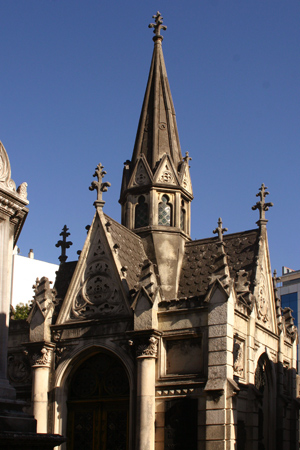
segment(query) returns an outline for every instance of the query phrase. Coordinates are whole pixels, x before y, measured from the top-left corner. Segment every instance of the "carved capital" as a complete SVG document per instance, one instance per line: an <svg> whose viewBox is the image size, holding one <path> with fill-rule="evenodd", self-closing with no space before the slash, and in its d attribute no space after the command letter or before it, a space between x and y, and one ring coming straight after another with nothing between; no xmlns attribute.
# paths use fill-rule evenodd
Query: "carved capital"
<svg viewBox="0 0 300 450"><path fill-rule="evenodd" d="M37 344L35 342L33 345L29 344L26 345L27 348L25 352L29 357L33 368L42 367L48 367L50 368L52 360L52 356L53 350L55 346L54 345L49 343L42 342Z"/></svg>
<svg viewBox="0 0 300 450"><path fill-rule="evenodd" d="M157 358L158 348L160 333L153 331L155 332L151 333L139 333L133 336L129 341L129 345L133 346L135 350L136 357L139 358L151 357L152 358Z"/></svg>

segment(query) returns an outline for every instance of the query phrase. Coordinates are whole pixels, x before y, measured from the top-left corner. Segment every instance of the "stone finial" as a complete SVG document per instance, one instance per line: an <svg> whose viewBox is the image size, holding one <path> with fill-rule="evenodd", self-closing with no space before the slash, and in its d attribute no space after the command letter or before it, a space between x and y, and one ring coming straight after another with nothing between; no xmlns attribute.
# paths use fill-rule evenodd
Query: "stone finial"
<svg viewBox="0 0 300 450"><path fill-rule="evenodd" d="M270 194L269 193L266 189L268 189L264 184L263 182L261 186L259 189L260 192L256 194L256 197L260 197L260 201L258 201L253 207L252 205L252 210L254 210L258 209L260 214L260 217L258 223L260 225L264 224L267 222L265 218L265 211L268 211L269 207L273 207L273 203L270 202L268 203L265 202L265 197Z"/></svg>
<svg viewBox="0 0 300 450"><path fill-rule="evenodd" d="M189 151L185 152L185 157L183 157L183 161L185 161L188 165L190 160L191 162L192 158L189 156L189 152L187 152Z"/></svg>
<svg viewBox="0 0 300 450"><path fill-rule="evenodd" d="M222 220L220 217L218 220L218 227L215 229L213 231L214 234L218 234L219 241L222 242L223 242L223 233L228 231L228 229L226 228L222 228Z"/></svg>
<svg viewBox="0 0 300 450"><path fill-rule="evenodd" d="M66 249L70 248L71 244L72 245L74 244L70 241L67 242L66 240L69 235L70 237L70 233L67 231L69 230L65 224L60 235L63 239L58 241L55 246L58 248L59 247L61 247L61 257L60 255L58 259L60 260L61 263L67 262L66 261L68 257L66 255Z"/></svg>
<svg viewBox="0 0 300 450"><path fill-rule="evenodd" d="M91 185L88 189L92 191L96 189L97 189L97 199L94 204L97 208L98 206L102 207L105 203L102 198L102 194L103 192L107 192L108 188L112 185L108 182L102 182L102 180L106 174L106 171L103 170L104 168L101 163L99 163L96 168L93 177L97 177L99 181L92 181Z"/></svg>
<svg viewBox="0 0 300 450"><path fill-rule="evenodd" d="M151 16L155 19L155 24L153 23L151 23L147 26L150 28L154 28L153 33L156 35L152 38L154 42L158 40L163 40L163 36L160 33L161 29L164 30L168 29L167 28L167 26L163 25L163 18L160 13L161 12L157 11L156 15Z"/></svg>

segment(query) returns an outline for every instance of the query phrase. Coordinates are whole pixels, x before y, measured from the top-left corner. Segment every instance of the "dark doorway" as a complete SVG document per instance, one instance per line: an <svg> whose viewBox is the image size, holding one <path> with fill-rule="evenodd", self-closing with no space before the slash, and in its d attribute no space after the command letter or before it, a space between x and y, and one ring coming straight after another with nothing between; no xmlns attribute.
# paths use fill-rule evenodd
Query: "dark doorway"
<svg viewBox="0 0 300 450"><path fill-rule="evenodd" d="M117 358L105 353L98 353L81 363L71 376L68 399L68 422L67 427L68 441L67 450L128 450L128 422L129 400L129 387L128 378L124 368Z"/></svg>
<svg viewBox="0 0 300 450"><path fill-rule="evenodd" d="M165 450L197 450L197 423L198 403L197 399L190 399L186 398L181 400L174 400L166 402L165 423Z"/></svg>

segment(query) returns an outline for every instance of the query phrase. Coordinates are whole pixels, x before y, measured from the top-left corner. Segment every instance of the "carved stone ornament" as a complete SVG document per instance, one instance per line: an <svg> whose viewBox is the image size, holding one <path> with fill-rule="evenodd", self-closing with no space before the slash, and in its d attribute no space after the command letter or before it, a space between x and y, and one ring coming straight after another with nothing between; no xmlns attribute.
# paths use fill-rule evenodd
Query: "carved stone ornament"
<svg viewBox="0 0 300 450"><path fill-rule="evenodd" d="M235 338L234 341L233 357L234 361L233 366L234 371L234 375L238 376L239 377L244 378L244 357L245 343L239 339Z"/></svg>
<svg viewBox="0 0 300 450"><path fill-rule="evenodd" d="M8 355L8 361L7 372L9 380L15 384L21 383L19 384L31 383L31 369L29 361L27 357L23 354L16 354L12 355Z"/></svg>
<svg viewBox="0 0 300 450"><path fill-rule="evenodd" d="M158 343L158 339L153 336L152 336L144 343L139 343L136 348L136 356L139 357L143 357L147 356L152 357L157 357Z"/></svg>
<svg viewBox="0 0 300 450"><path fill-rule="evenodd" d="M50 365L51 361L51 350L46 348L47 347L43 347L40 352L41 353L34 353L32 356L33 367L34 366L46 366Z"/></svg>
<svg viewBox="0 0 300 450"><path fill-rule="evenodd" d="M166 168L161 175L159 181L165 183L173 183L173 175L171 171L169 170L167 170L167 165Z"/></svg>
<svg viewBox="0 0 300 450"><path fill-rule="evenodd" d="M264 271L263 267L261 265L260 274L260 284L258 294L256 298L257 314L257 319L261 321L265 324L269 321L269 311L267 298L266 293L266 287Z"/></svg>
<svg viewBox="0 0 300 450"><path fill-rule="evenodd" d="M102 315L120 314L124 312L125 306L121 300L119 292L112 277L108 261L106 261L104 248L99 240L93 254L93 260L88 263L84 278L84 281L72 305L72 318L80 318L92 316L94 317ZM99 257L101 254L101 260Z"/></svg>
<svg viewBox="0 0 300 450"><path fill-rule="evenodd" d="M136 173L135 180L135 184L139 185L143 185L147 182L148 178L144 165L140 162L139 161L138 167Z"/></svg>
<svg viewBox="0 0 300 450"><path fill-rule="evenodd" d="M0 141L0 183L3 183L5 187L9 188L10 190L14 191L16 190L16 186L14 182L11 178L11 169L9 159L6 151L2 143Z"/></svg>
<svg viewBox="0 0 300 450"><path fill-rule="evenodd" d="M18 194L23 200L27 200L27 183L23 182L16 191L16 186L15 182L11 178L11 168L8 156L6 151L1 141L0 142L0 185L1 185Z"/></svg>

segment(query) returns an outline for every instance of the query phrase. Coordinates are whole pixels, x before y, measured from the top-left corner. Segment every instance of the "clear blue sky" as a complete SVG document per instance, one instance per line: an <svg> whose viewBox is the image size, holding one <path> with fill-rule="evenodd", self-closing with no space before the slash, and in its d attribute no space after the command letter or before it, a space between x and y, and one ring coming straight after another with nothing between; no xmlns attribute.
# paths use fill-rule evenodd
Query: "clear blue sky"
<svg viewBox="0 0 300 450"><path fill-rule="evenodd" d="M96 165L101 161L107 172L106 180L113 185L105 195L105 213L120 221L119 195L123 162L131 156L153 48L152 33L147 27L158 9L161 13L168 28L164 33L163 49L176 112L182 151L190 151L194 199L192 205L192 238L210 237L220 215L230 233L257 227L258 212L250 210L257 200L255 196L263 181L271 191L267 199L275 204L267 214L272 268L280 272L282 264L300 270L298 226L300 222L299 196L300 136L300 0L170 0L166 1L26 0L0 0L1 21L0 30L0 139L8 152L12 168L12 177L17 185L27 181L30 212L19 241L22 255L27 255L29 249L33 248L37 259L57 263L60 250L54 246L65 223L70 229L73 246L68 252L70 260L77 259L76 251L82 248L86 234L85 226L91 223L94 213L95 192L88 191Z"/></svg>

